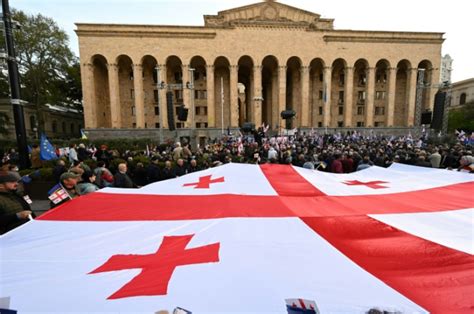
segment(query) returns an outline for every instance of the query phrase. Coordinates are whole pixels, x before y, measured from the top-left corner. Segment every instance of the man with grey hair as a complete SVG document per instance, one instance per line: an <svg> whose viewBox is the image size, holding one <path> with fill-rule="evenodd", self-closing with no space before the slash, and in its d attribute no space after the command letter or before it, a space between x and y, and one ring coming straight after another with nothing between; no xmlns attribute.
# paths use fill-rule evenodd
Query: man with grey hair
<svg viewBox="0 0 474 314"><path fill-rule="evenodd" d="M115 187L126 188L132 188L136 187L131 179L128 175L127 172L128 168L126 163L120 163L118 166L118 170L114 177L114 185Z"/></svg>

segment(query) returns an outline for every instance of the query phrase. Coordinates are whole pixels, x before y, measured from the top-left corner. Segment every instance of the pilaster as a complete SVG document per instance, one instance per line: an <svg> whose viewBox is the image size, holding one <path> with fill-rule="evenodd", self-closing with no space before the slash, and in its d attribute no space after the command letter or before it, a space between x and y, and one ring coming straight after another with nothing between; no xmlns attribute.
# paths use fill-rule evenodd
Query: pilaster
<svg viewBox="0 0 474 314"><path fill-rule="evenodd" d="M353 103L353 95L354 69L353 67L346 67L345 70L345 80L346 80L345 84L344 97L345 97L344 102L344 126L347 127L352 127L353 109L354 108Z"/></svg>
<svg viewBox="0 0 474 314"><path fill-rule="evenodd" d="M134 95L136 114L136 124L137 128L145 128L144 96L143 85L143 68L141 64L133 64L134 91Z"/></svg>
<svg viewBox="0 0 474 314"><path fill-rule="evenodd" d="M215 126L215 82L214 69L214 65L207 65L206 70L206 74L207 96L207 110L208 116L207 114L208 127L210 128L214 128Z"/></svg>
<svg viewBox="0 0 474 314"><path fill-rule="evenodd" d="M366 121L365 123L366 127L373 127L374 123L374 106L375 84L375 68L370 66L367 70L367 90L366 111Z"/></svg>
<svg viewBox="0 0 474 314"><path fill-rule="evenodd" d="M108 73L109 79L109 85L111 116L111 128L122 128L121 121L121 115L120 102L119 89L118 64L107 64Z"/></svg>
<svg viewBox="0 0 474 314"><path fill-rule="evenodd" d="M394 123L395 107L396 85L396 82L397 68L389 68L389 82L388 96L387 94L388 99L387 106L387 115L386 126L389 127L393 127Z"/></svg>
<svg viewBox="0 0 474 314"><path fill-rule="evenodd" d="M301 111L301 126L304 127L309 127L309 116L310 112L309 107L309 97L310 99L309 90L309 66L303 66L300 68L301 84L301 96L302 102Z"/></svg>

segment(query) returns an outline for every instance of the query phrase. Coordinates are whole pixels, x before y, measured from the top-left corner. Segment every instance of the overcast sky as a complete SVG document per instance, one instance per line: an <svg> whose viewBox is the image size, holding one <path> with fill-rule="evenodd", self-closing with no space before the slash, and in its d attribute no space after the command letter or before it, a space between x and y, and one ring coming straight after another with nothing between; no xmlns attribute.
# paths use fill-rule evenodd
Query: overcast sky
<svg viewBox="0 0 474 314"><path fill-rule="evenodd" d="M474 2L470 0L453 0L449 1L433 0L398 0L394 1L368 0L327 0L323 1L313 0L281 0L279 2L319 14L324 18L335 18L335 29L372 30L438 32L444 32L443 55L448 54L454 59L452 81L454 82L474 77L474 27L471 22L474 17ZM10 7L22 10L30 14L40 13L52 18L69 34L71 49L78 55L77 37L74 31L76 22L105 23L192 25L203 26L203 14L216 14L220 11L258 2L249 0L202 0L100 0L10 0Z"/></svg>

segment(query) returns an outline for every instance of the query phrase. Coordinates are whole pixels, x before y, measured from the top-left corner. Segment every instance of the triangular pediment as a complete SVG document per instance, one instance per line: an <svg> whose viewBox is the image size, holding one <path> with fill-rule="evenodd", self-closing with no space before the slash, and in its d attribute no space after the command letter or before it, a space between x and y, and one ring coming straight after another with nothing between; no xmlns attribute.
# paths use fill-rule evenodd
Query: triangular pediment
<svg viewBox="0 0 474 314"><path fill-rule="evenodd" d="M295 26L306 27L316 29L333 29L333 19L321 19L319 14L314 13L290 6L273 1L262 2L240 7L218 12L218 15L204 15L205 26L211 27L216 26L256 25L268 24L271 25L276 25L280 24L288 26Z"/></svg>

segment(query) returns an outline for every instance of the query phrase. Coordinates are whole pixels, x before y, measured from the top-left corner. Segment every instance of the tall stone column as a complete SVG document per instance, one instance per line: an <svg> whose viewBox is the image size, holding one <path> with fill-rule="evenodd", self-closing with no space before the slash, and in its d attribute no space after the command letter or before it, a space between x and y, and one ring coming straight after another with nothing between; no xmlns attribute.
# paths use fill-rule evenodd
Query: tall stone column
<svg viewBox="0 0 474 314"><path fill-rule="evenodd" d="M374 105L375 83L375 68L373 67L369 67L367 71L367 90L366 111L366 121L365 123L366 127L373 127L374 123Z"/></svg>
<svg viewBox="0 0 474 314"><path fill-rule="evenodd" d="M417 77L418 69L416 68L412 68L408 70L409 74L408 84L407 89L408 87L408 100L407 121L407 126L410 127L414 126L415 120L416 95L417 85Z"/></svg>
<svg viewBox="0 0 474 314"><path fill-rule="evenodd" d="M190 128L192 123L190 116L192 116L190 105L191 105L190 96L191 98L190 93L194 91L188 89L188 84L191 80L190 79L190 70L189 72L190 65L184 64L182 64L182 78L183 90L182 88L183 102L184 106L188 109L188 118L185 122L184 120L184 124L186 128Z"/></svg>
<svg viewBox="0 0 474 314"><path fill-rule="evenodd" d="M300 68L301 86L301 98L302 102L301 107L301 126L304 127L309 127L309 117L310 113L309 102L310 97L309 92L309 66L303 66Z"/></svg>
<svg viewBox="0 0 474 314"><path fill-rule="evenodd" d="M110 106L111 108L111 124L112 128L122 128L121 121L121 113L120 102L119 89L118 64L107 64L109 79Z"/></svg>
<svg viewBox="0 0 474 314"><path fill-rule="evenodd" d="M231 65L230 68L230 122L231 120L230 125L232 127L237 127L239 126L239 122L238 99L238 65Z"/></svg>
<svg viewBox="0 0 474 314"><path fill-rule="evenodd" d="M137 128L145 128L145 113L144 102L143 79L143 66L140 64L133 64L134 93L136 114L136 124Z"/></svg>
<svg viewBox="0 0 474 314"><path fill-rule="evenodd" d="M262 66L260 65L255 65L253 68L254 88L253 109L253 113L254 121L256 128L260 127L262 123L262 98L263 100L262 93Z"/></svg>
<svg viewBox="0 0 474 314"><path fill-rule="evenodd" d="M84 112L84 116L85 128L97 128L98 124L97 117L97 106L95 98L94 66L90 63L82 64L81 71L82 77L84 78L82 81L83 97L84 105L83 103Z"/></svg>
<svg viewBox="0 0 474 314"><path fill-rule="evenodd" d="M206 74L207 96L207 117L208 127L210 128L214 128L215 126L215 84L214 65L207 65L206 70Z"/></svg>
<svg viewBox="0 0 474 314"><path fill-rule="evenodd" d="M396 86L396 82L397 68L389 68L389 88L387 98L388 96L387 115L386 126L391 128L394 124L395 106Z"/></svg>
<svg viewBox="0 0 474 314"><path fill-rule="evenodd" d="M279 116L282 111L286 110L286 86L287 80L286 78L287 66L280 66L278 67L279 87L279 91L278 104L279 108L278 110L278 114ZM280 119L280 128L285 128L285 121L282 119Z"/></svg>
<svg viewBox="0 0 474 314"><path fill-rule="evenodd" d="M160 88L158 91L159 103L161 104L160 113L160 123L162 123L162 127L163 129L167 129L169 128L167 116L167 102L166 95L167 89L165 88ZM159 74L157 78L159 85L162 83L166 84L167 82L167 68L166 64L159 64L161 65L157 65Z"/></svg>
<svg viewBox="0 0 474 314"><path fill-rule="evenodd" d="M439 83L438 80L440 76L440 73L438 68L430 68L426 71L428 71L430 79L428 82L429 86L434 86ZM432 111L433 111L434 107L434 102L435 96L438 90L437 88L429 88L427 92L427 102L429 106L428 108Z"/></svg>
<svg viewBox="0 0 474 314"><path fill-rule="evenodd" d="M331 114L330 110L331 106L331 96L332 68L331 66L328 66L324 67L324 72L323 93L324 108L323 117L323 125L326 127L330 127L330 122Z"/></svg>
<svg viewBox="0 0 474 314"><path fill-rule="evenodd" d="M347 127L352 127L353 107L354 109L353 102L353 90L354 72L354 68L352 67L346 67L345 70L345 80L346 80L344 92L344 98L345 96L344 105L344 126Z"/></svg>

